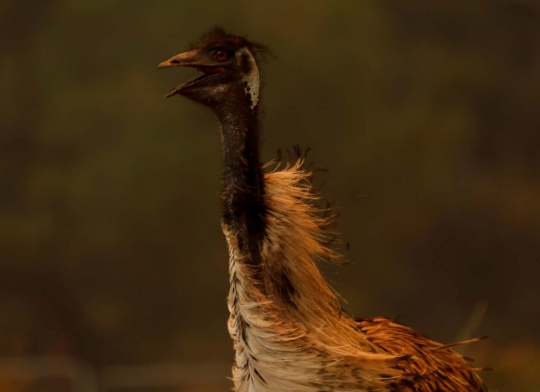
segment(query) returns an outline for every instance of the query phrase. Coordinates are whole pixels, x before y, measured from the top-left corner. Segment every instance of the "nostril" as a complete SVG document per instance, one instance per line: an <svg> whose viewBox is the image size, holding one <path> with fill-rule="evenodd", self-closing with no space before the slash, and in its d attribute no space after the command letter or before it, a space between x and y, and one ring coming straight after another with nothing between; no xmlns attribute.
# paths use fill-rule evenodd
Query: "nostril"
<svg viewBox="0 0 540 392"><path fill-rule="evenodd" d="M179 64L180 62L179 61L175 59L176 60L172 60L171 63L174 64Z"/></svg>

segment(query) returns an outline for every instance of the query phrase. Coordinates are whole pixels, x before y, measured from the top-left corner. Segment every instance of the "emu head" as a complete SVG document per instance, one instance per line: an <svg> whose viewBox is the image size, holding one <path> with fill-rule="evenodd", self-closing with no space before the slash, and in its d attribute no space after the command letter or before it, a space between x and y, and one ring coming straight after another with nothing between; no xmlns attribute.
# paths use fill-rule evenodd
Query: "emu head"
<svg viewBox="0 0 540 392"><path fill-rule="evenodd" d="M222 28L216 27L202 36L198 43L192 46L189 51L179 54L159 64L159 68L179 66L195 68L203 74L172 89L165 97L169 97L179 94L211 108L216 111L227 104L244 105L253 111L258 105L260 89L260 78L256 58L259 53L269 51L264 45L251 42L244 37L227 34Z"/></svg>

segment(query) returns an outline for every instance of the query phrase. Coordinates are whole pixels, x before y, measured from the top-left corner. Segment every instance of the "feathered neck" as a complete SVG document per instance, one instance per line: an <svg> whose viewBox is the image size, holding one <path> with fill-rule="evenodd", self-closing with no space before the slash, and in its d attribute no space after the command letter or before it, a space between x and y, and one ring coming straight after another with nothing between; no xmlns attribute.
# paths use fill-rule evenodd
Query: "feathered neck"
<svg viewBox="0 0 540 392"><path fill-rule="evenodd" d="M232 99L215 111L219 121L223 147L223 184L222 199L223 223L238 237L240 250L251 256L245 262L256 265L260 264L260 246L265 230L266 207L264 203L264 189L263 174L260 159L260 141L258 115L258 106L251 108L249 98L245 94L242 87L238 87L233 93L239 99Z"/></svg>

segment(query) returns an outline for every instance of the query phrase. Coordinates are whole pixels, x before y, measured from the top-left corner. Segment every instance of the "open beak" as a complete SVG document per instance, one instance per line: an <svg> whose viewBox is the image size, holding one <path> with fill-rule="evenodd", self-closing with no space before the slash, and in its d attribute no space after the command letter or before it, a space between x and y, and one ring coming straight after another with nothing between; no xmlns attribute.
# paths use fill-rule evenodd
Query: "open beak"
<svg viewBox="0 0 540 392"><path fill-rule="evenodd" d="M217 66L208 60L200 51L195 50L179 54L159 64L158 69L178 66L193 67L202 72L203 72L203 75L199 76L184 83L172 89L165 97L168 98L180 92L186 88L203 82L216 76L225 70L222 66Z"/></svg>

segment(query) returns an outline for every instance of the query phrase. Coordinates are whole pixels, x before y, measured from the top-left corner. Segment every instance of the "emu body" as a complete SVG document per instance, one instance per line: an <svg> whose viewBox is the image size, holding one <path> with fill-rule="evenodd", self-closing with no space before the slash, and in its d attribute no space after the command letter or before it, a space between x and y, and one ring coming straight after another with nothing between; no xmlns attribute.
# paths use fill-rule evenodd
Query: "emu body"
<svg viewBox="0 0 540 392"><path fill-rule="evenodd" d="M356 320L342 313L336 293L328 285L315 264L317 260L339 257L326 245L328 218L322 218L314 204L318 197L312 190L309 180L311 173L303 168L301 159L281 170L267 171L260 161L259 109L260 83L257 59L265 47L216 28L203 36L191 50L161 63L159 67L184 66L197 68L204 74L173 89L167 96L181 94L212 109L218 119L223 147L222 227L228 243L229 255L230 290L228 300L230 315L228 326L236 352L232 378L237 392L290 391L294 392L337 391L409 391L424 392L447 391L459 392L487 390L475 370L457 353L440 343L431 341L412 329L383 318Z"/></svg>

